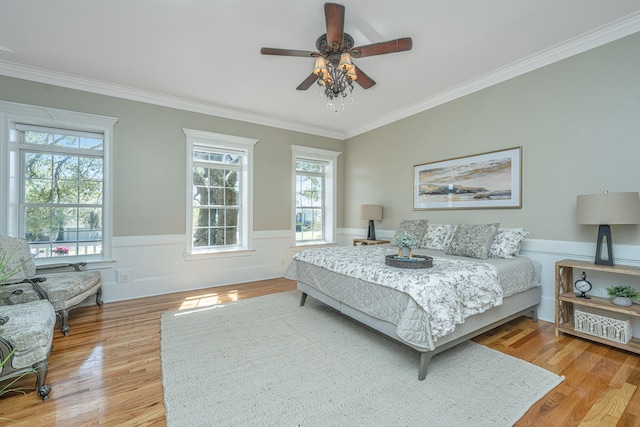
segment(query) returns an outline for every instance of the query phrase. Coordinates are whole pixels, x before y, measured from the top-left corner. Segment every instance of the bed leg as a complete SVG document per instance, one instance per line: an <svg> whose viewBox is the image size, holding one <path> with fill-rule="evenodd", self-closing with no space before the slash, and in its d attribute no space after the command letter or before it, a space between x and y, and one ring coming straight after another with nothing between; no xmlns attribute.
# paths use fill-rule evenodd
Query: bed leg
<svg viewBox="0 0 640 427"><path fill-rule="evenodd" d="M532 320L537 323L538 322L537 307L534 307L532 310Z"/></svg>
<svg viewBox="0 0 640 427"><path fill-rule="evenodd" d="M306 293L302 293L299 306L304 306L306 301L307 295Z"/></svg>
<svg viewBox="0 0 640 427"><path fill-rule="evenodd" d="M428 365L430 362L432 356L432 352L421 352L420 362L419 369L419 375L418 379L421 381L425 379L427 371Z"/></svg>

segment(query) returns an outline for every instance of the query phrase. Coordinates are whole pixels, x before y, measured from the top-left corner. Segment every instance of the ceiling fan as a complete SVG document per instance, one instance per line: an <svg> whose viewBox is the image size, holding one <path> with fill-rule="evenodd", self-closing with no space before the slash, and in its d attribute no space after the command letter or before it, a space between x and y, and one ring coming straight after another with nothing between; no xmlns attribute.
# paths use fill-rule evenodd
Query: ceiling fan
<svg viewBox="0 0 640 427"><path fill-rule="evenodd" d="M351 62L351 58L359 58L411 50L412 46L412 39L408 37L389 41L354 47L354 39L344 31L345 6L339 4L331 3L325 3L324 7L326 22L326 34L321 35L316 41L317 52L263 47L260 54L269 55L295 56L316 58L316 64L313 72L295 89L300 90L306 90L315 82L325 87L325 94L330 100L338 96L346 96L352 89L352 82L355 81L366 90L377 83Z"/></svg>

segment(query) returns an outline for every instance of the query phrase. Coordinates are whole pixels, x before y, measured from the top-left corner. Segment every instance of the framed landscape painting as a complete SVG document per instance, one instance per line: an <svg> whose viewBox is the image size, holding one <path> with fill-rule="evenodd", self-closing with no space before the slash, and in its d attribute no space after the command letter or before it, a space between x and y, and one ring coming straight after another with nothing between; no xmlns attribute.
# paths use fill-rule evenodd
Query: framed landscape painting
<svg viewBox="0 0 640 427"><path fill-rule="evenodd" d="M522 208L521 179L522 146L509 149L417 165L414 166L413 186L413 210L446 209L516 208Z"/></svg>

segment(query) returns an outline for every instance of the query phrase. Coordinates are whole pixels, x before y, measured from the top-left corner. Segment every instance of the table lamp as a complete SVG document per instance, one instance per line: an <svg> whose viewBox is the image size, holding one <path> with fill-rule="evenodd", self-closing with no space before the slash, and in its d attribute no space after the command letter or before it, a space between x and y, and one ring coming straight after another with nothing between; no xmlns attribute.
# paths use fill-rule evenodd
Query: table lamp
<svg viewBox="0 0 640 427"><path fill-rule="evenodd" d="M361 220L369 220L368 233L367 240L376 240L375 232L374 221L378 221L382 220L382 205L373 205L370 204L366 205L361 205Z"/></svg>
<svg viewBox="0 0 640 427"><path fill-rule="evenodd" d="M640 197L638 192L626 192L610 193L606 191L599 194L577 195L577 220L578 224L589 225L599 225L596 250L595 264L614 266L612 246L611 228L610 225L621 224L640 224ZM604 258L602 252L604 243L606 244L607 256Z"/></svg>

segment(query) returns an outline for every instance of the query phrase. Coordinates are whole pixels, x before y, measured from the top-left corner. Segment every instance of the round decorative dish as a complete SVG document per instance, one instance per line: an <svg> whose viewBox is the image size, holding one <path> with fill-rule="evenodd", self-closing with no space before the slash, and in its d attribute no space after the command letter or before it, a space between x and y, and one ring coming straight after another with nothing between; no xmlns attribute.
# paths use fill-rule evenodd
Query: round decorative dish
<svg viewBox="0 0 640 427"><path fill-rule="evenodd" d="M428 256L415 255L411 258L405 257L400 257L396 255L385 255L385 261L386 265L399 268L416 269L420 269L431 268L433 265L433 258Z"/></svg>

